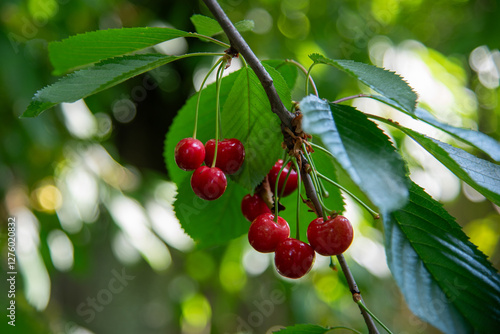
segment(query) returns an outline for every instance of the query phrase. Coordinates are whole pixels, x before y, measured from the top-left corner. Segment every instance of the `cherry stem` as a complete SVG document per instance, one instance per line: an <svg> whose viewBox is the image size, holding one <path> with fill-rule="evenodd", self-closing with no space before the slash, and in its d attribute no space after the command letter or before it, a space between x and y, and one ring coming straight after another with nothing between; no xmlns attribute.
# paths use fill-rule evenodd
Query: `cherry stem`
<svg viewBox="0 0 500 334"><path fill-rule="evenodd" d="M217 155L218 151L219 133L220 113L220 87L222 79L222 75L225 67L226 61L222 57L222 61L217 72L216 79L216 119L215 142L215 149L214 156L211 167L214 168L216 164Z"/></svg>
<svg viewBox="0 0 500 334"><path fill-rule="evenodd" d="M309 72L303 65L296 61L292 59L286 59L285 62L290 63L297 67L306 75L305 90L305 94L307 97L308 93L308 84L310 83L316 96L320 97L319 96L317 88L313 79Z"/></svg>
<svg viewBox="0 0 500 334"><path fill-rule="evenodd" d="M316 174L317 169L316 168L314 161L307 150L307 149L304 143L303 142L302 147L303 151L306 155L309 162L312 168L313 173L311 174L313 183L318 195L318 199L321 205L322 210L321 211L322 216L325 221L327 220L328 214L332 211L324 204L323 197L326 192L326 190L322 182L318 177Z"/></svg>
<svg viewBox="0 0 500 334"><path fill-rule="evenodd" d="M209 41L220 46L228 48L230 47L230 45L221 41L218 40L212 37L192 32L185 37L193 37L198 38L203 40L204 39Z"/></svg>
<svg viewBox="0 0 500 334"><path fill-rule="evenodd" d="M332 184L338 188L342 190L354 199L361 205L372 215L374 219L379 219L380 217L379 213L378 213L372 209L365 203L348 190L344 187L320 173L315 169L314 169L317 176ZM313 147L318 149L327 154L333 158L335 158L333 154L329 151L321 146L310 142L309 144Z"/></svg>
<svg viewBox="0 0 500 334"><path fill-rule="evenodd" d="M372 209L365 203L348 190L347 189L336 182L330 179L324 175L317 171L316 170L316 175L340 189L346 193L359 203L362 206L371 214L374 219L379 219L380 217L379 213L378 213Z"/></svg>
<svg viewBox="0 0 500 334"><path fill-rule="evenodd" d="M300 241L300 218L299 220L300 214L300 209L301 195L300 197L301 189L301 176L299 172L297 172L298 178L298 187L296 215L296 239ZM300 170L297 162L296 159L292 159L293 162L296 170L298 171ZM291 171L291 167L289 170L289 175ZM286 182L285 180L285 184L286 186Z"/></svg>
<svg viewBox="0 0 500 334"><path fill-rule="evenodd" d="M350 96L342 98L332 102L332 103L336 104L350 100L363 97L371 97L371 95L365 94L358 94L356 95Z"/></svg>
<svg viewBox="0 0 500 334"><path fill-rule="evenodd" d="M207 73L204 78L204 79L201 84L198 94L195 112L195 123L194 127L193 138L196 139L198 121L199 109L200 102L201 100L201 93L206 82L209 76L213 71L223 60L223 58L220 58L212 67Z"/></svg>
<svg viewBox="0 0 500 334"><path fill-rule="evenodd" d="M305 94L307 97L308 93L308 86L307 82L311 76L311 72L313 68L316 64L317 63L313 63L309 68L306 73L306 81ZM316 90L316 94L318 97L318 94Z"/></svg>
<svg viewBox="0 0 500 334"><path fill-rule="evenodd" d="M277 222L278 216L279 200L281 197L283 190L278 196L279 181L281 174L288 163L291 157L287 156L285 158L285 161L282 166L278 173L277 178L274 185L275 189L274 193L275 195L275 201L274 206L275 204L275 215L274 219L276 223ZM285 188L284 185L282 190Z"/></svg>
<svg viewBox="0 0 500 334"><path fill-rule="evenodd" d="M388 327L377 318L366 306L361 299L357 300L356 303L368 313L374 320L390 334L393 334Z"/></svg>

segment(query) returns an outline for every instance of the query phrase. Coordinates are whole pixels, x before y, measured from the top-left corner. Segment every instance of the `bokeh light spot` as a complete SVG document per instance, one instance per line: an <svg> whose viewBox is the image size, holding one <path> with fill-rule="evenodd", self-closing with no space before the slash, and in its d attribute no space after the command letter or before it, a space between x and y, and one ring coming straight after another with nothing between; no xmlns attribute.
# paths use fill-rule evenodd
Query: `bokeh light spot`
<svg viewBox="0 0 500 334"><path fill-rule="evenodd" d="M183 326L184 332L191 333L196 333L200 332L200 329L204 329L209 323L211 316L212 310L209 302L202 294L197 294L183 302L181 306L182 310L182 316Z"/></svg>
<svg viewBox="0 0 500 334"><path fill-rule="evenodd" d="M35 192L38 205L42 211L53 212L61 207L63 199L61 193L57 187L51 184L50 184L39 187Z"/></svg>

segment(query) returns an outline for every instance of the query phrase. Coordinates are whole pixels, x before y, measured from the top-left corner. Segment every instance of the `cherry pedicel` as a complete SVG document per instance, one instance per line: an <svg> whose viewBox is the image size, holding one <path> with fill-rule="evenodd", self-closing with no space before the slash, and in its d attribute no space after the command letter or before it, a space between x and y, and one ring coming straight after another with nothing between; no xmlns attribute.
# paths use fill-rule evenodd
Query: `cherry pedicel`
<svg viewBox="0 0 500 334"><path fill-rule="evenodd" d="M272 212L261 197L257 194L252 195L248 194L249 195L244 196L241 203L241 209L244 216L247 220L251 222L258 216L265 213L272 213Z"/></svg>
<svg viewBox="0 0 500 334"><path fill-rule="evenodd" d="M315 257L315 253L312 247L306 243L296 239L289 238L279 243L275 251L275 265L278 272L282 276L295 279L303 276L311 270Z"/></svg>
<svg viewBox="0 0 500 334"><path fill-rule="evenodd" d="M230 139L225 139L218 142L216 163L215 166L221 169L225 174L235 174L241 167L245 157L245 152L243 144L237 139L232 138ZM212 166L215 150L215 139L210 139L205 145L205 164L208 166Z"/></svg>
<svg viewBox="0 0 500 334"><path fill-rule="evenodd" d="M213 167L201 166L194 171L191 178L191 186L195 194L199 197L206 200L214 200L220 197L224 192L227 186L227 182L225 174L217 167Z"/></svg>
<svg viewBox="0 0 500 334"><path fill-rule="evenodd" d="M353 239L353 229L349 220L343 216L339 215L332 219L328 218L325 222L322 218L318 218L312 221L308 227L307 232L307 237L313 249L321 255L330 256L341 254L347 250L351 244Z"/></svg>
<svg viewBox="0 0 500 334"><path fill-rule="evenodd" d="M283 197L287 196L297 189L298 185L298 178L297 171L291 168L291 164L292 163L288 163L281 173L279 177L278 186L278 195L280 195L282 191L283 187L284 187L283 193ZM277 161L268 174L268 178L272 192L274 193L276 180L278 179L278 174L283 165L283 161L281 159ZM290 169L291 169L290 174L286 183L285 182L288 173Z"/></svg>
<svg viewBox="0 0 500 334"><path fill-rule="evenodd" d="M194 170L201 166L205 158L205 148L202 142L196 139L192 138L183 138L176 146L174 155L176 163L181 170L189 171Z"/></svg>
<svg viewBox="0 0 500 334"><path fill-rule="evenodd" d="M278 244L289 237L290 233L290 229L288 223L282 218L278 216L277 222L274 219L274 215L270 213L266 213L258 216L252 223L249 229L248 238L250 245L256 250L263 253L274 252Z"/></svg>

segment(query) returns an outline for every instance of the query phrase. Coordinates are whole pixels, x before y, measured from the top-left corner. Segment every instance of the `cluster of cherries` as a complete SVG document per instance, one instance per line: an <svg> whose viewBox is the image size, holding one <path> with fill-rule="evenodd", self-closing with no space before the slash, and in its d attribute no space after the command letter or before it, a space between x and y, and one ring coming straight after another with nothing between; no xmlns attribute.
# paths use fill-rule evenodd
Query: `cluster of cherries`
<svg viewBox="0 0 500 334"><path fill-rule="evenodd" d="M234 174L240 169L243 163L245 155L244 145L238 139L233 138L221 140L217 142L217 148L216 161L214 167L213 164L216 148L216 143L215 139L209 139L205 145L199 140L194 138L183 138L176 146L174 155L176 163L180 169L187 171L194 171L191 177L191 186L195 194L199 197L206 200L214 200L219 198L225 192L227 185L226 174ZM202 165L204 161L205 165Z"/></svg>
<svg viewBox="0 0 500 334"><path fill-rule="evenodd" d="M257 193L252 196L247 194L243 199L241 205L242 212L246 219L252 222L249 229L248 238L250 245L256 250L263 253L275 253L274 261L278 273L285 277L292 278L299 278L305 275L312 267L315 257L315 252L327 256L339 255L346 251L352 242L353 238L353 228L348 219L343 216L328 217L326 221L321 217L313 220L309 225L307 231L307 238L310 244L306 243L294 238L290 238L290 228L287 222L281 217L276 217L264 201ZM279 176L278 185L278 192L284 196L291 194L297 187L297 172L288 164ZM283 161L279 160L273 167L267 176L273 192L273 186L278 178L278 174L283 165ZM286 180L288 172L290 174Z"/></svg>

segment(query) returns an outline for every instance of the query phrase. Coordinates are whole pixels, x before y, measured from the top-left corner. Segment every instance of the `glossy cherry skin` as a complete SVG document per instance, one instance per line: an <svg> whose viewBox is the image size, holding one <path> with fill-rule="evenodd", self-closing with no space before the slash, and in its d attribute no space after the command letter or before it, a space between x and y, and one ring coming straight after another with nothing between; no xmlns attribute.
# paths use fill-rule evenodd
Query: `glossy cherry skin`
<svg viewBox="0 0 500 334"><path fill-rule="evenodd" d="M218 148L216 165L215 166L221 169L224 173L229 174L233 174L237 172L241 167L243 163L245 156L245 152L243 144L237 139L232 138L230 139L225 139L218 142ZM205 145L205 164L208 166L212 166L215 150L215 139L210 139Z"/></svg>
<svg viewBox="0 0 500 334"><path fill-rule="evenodd" d="M274 219L274 215L270 213L266 213L260 215L254 219L249 229L248 238L250 245L256 250L263 253L274 252L278 244L289 237L290 233L290 229L288 223L282 218L278 216L277 223Z"/></svg>
<svg viewBox="0 0 500 334"><path fill-rule="evenodd" d="M195 194L199 197L206 200L214 200L220 197L224 192L227 186L227 180L225 175L219 168L215 167L211 168L206 166L201 166L194 171L191 178L191 186Z"/></svg>
<svg viewBox="0 0 500 334"><path fill-rule="evenodd" d="M192 138L183 138L176 146L174 155L176 163L178 167L184 170L189 171L194 170L201 166L205 158L205 148L202 142L196 139Z"/></svg>
<svg viewBox="0 0 500 334"><path fill-rule="evenodd" d="M243 197L241 204L241 209L244 216L247 220L251 222L258 216L265 213L272 213L272 212L261 197L257 194L252 195L248 194Z"/></svg>
<svg viewBox="0 0 500 334"><path fill-rule="evenodd" d="M308 227L307 232L307 237L313 249L318 253L322 255L329 256L337 255L341 254L347 250L353 241L353 229L349 220L343 216L339 215L332 219L323 220L323 218L318 218L312 221Z"/></svg>
<svg viewBox="0 0 500 334"><path fill-rule="evenodd" d="M278 185L278 195L280 195L284 186L283 197L287 196L297 189L298 185L298 177L297 172L293 169L291 170L290 175L285 185L285 181L288 173L291 168L291 163L288 163L286 167L283 170L279 178ZM268 179L271 189L274 194L275 191L275 184L278 177L278 174L283 165L283 161L281 159L277 161L268 174Z"/></svg>
<svg viewBox="0 0 500 334"><path fill-rule="evenodd" d="M289 238L279 243L275 251L275 265L278 272L282 276L294 279L299 278L303 276L311 270L315 257L315 253L312 247L308 244L296 239Z"/></svg>

